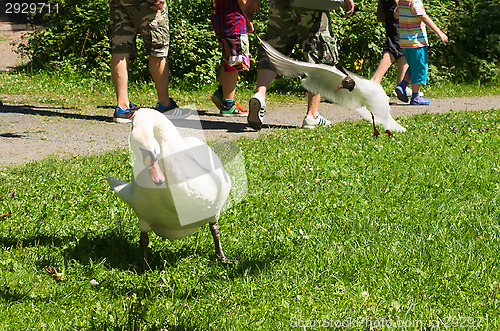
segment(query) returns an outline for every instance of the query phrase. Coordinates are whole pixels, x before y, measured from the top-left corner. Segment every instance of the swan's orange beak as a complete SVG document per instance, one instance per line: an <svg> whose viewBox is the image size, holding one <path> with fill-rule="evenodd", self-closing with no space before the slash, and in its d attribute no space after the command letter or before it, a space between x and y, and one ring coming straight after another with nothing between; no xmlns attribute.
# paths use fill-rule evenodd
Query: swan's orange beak
<svg viewBox="0 0 500 331"><path fill-rule="evenodd" d="M154 183L159 186L165 182L165 178L159 166L158 160L155 160L152 165L148 167L148 170L151 177Z"/></svg>
<svg viewBox="0 0 500 331"><path fill-rule="evenodd" d="M165 182L165 178L163 173L159 165L158 159L154 156L153 157L152 153L146 150L141 149L141 150L143 154L143 161L146 166L147 166L150 176L154 183L158 186L164 183Z"/></svg>
<svg viewBox="0 0 500 331"><path fill-rule="evenodd" d="M336 92L341 89L344 88L343 84L340 85L336 88L335 88L334 92Z"/></svg>

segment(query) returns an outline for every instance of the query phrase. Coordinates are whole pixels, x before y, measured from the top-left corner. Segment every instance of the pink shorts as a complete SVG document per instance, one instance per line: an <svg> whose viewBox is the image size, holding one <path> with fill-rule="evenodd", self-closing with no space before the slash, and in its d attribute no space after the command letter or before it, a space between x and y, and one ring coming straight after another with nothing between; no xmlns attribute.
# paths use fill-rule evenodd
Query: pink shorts
<svg viewBox="0 0 500 331"><path fill-rule="evenodd" d="M223 37L217 37L223 53L223 64L226 71L244 71L249 70L250 66L250 59L248 37L246 34L233 36Z"/></svg>

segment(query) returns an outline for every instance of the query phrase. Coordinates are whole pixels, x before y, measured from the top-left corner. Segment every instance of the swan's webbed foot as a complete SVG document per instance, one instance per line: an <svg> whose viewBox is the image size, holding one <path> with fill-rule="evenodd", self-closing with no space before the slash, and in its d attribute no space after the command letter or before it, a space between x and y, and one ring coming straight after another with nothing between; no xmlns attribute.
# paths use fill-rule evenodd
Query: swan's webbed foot
<svg viewBox="0 0 500 331"><path fill-rule="evenodd" d="M215 249L216 256L216 260L229 263L234 262L234 261L227 258L224 253L221 245L220 236L220 229L217 221L213 222L210 222L209 225L211 233L213 237Z"/></svg>
<svg viewBox="0 0 500 331"><path fill-rule="evenodd" d="M393 135L391 131L387 129L386 131L385 129L385 133L390 137Z"/></svg>
<svg viewBox="0 0 500 331"><path fill-rule="evenodd" d="M143 264L144 270L149 270L149 264L147 260L147 253L149 242L149 237L147 232L142 232L141 230L140 239L140 244L143 261Z"/></svg>

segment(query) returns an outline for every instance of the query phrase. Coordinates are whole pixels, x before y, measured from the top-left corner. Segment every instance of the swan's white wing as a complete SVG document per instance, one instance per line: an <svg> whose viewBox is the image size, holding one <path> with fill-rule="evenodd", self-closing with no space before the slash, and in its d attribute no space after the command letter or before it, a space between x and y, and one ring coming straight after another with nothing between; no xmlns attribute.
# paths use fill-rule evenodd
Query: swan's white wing
<svg viewBox="0 0 500 331"><path fill-rule="evenodd" d="M211 147L204 142L194 137L186 137L184 140L187 146L186 150L194 162L196 164L201 168L203 173L201 175L209 174L219 182L219 187L220 199L227 200L227 194L231 188L231 181L221 160Z"/></svg>
<svg viewBox="0 0 500 331"><path fill-rule="evenodd" d="M181 225L188 225L201 221L218 214L228 197L231 187L231 182L219 158L207 144L197 138L191 137L183 138L185 148L181 151L166 156L163 161L165 171L169 190L171 191L173 202Z"/></svg>
<svg viewBox="0 0 500 331"><path fill-rule="evenodd" d="M351 109L355 109L362 106L362 105L350 91L343 89L336 92L334 90L339 86L346 75L335 67L323 64L314 64L290 59L279 52L266 42L261 40L262 46L270 60L276 68L279 73L285 76L290 77L305 76L301 83L304 87L314 93L318 93L328 100Z"/></svg>

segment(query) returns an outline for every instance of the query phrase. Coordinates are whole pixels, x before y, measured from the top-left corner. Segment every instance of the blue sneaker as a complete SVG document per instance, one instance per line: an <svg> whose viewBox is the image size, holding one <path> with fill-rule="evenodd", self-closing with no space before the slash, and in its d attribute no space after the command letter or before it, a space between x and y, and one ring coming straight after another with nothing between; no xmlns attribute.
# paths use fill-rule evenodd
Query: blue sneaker
<svg viewBox="0 0 500 331"><path fill-rule="evenodd" d="M398 99L403 102L407 103L409 100L407 95L405 89L404 89L399 85L397 85L394 90L396 94Z"/></svg>
<svg viewBox="0 0 500 331"><path fill-rule="evenodd" d="M185 109L179 108L175 101L171 98L170 99L170 105L167 107L163 106L159 101L156 105L155 109L163 113L168 119L173 120L184 119L188 117L193 113L190 109Z"/></svg>
<svg viewBox="0 0 500 331"><path fill-rule="evenodd" d="M130 103L129 107L131 108L124 110L120 107L116 105L115 110L113 117L114 122L121 123L130 123L132 122L132 118L135 112L138 108L137 106L131 103Z"/></svg>
<svg viewBox="0 0 500 331"><path fill-rule="evenodd" d="M418 96L419 97L412 98L410 102L411 105L428 105L432 102L429 99Z"/></svg>

